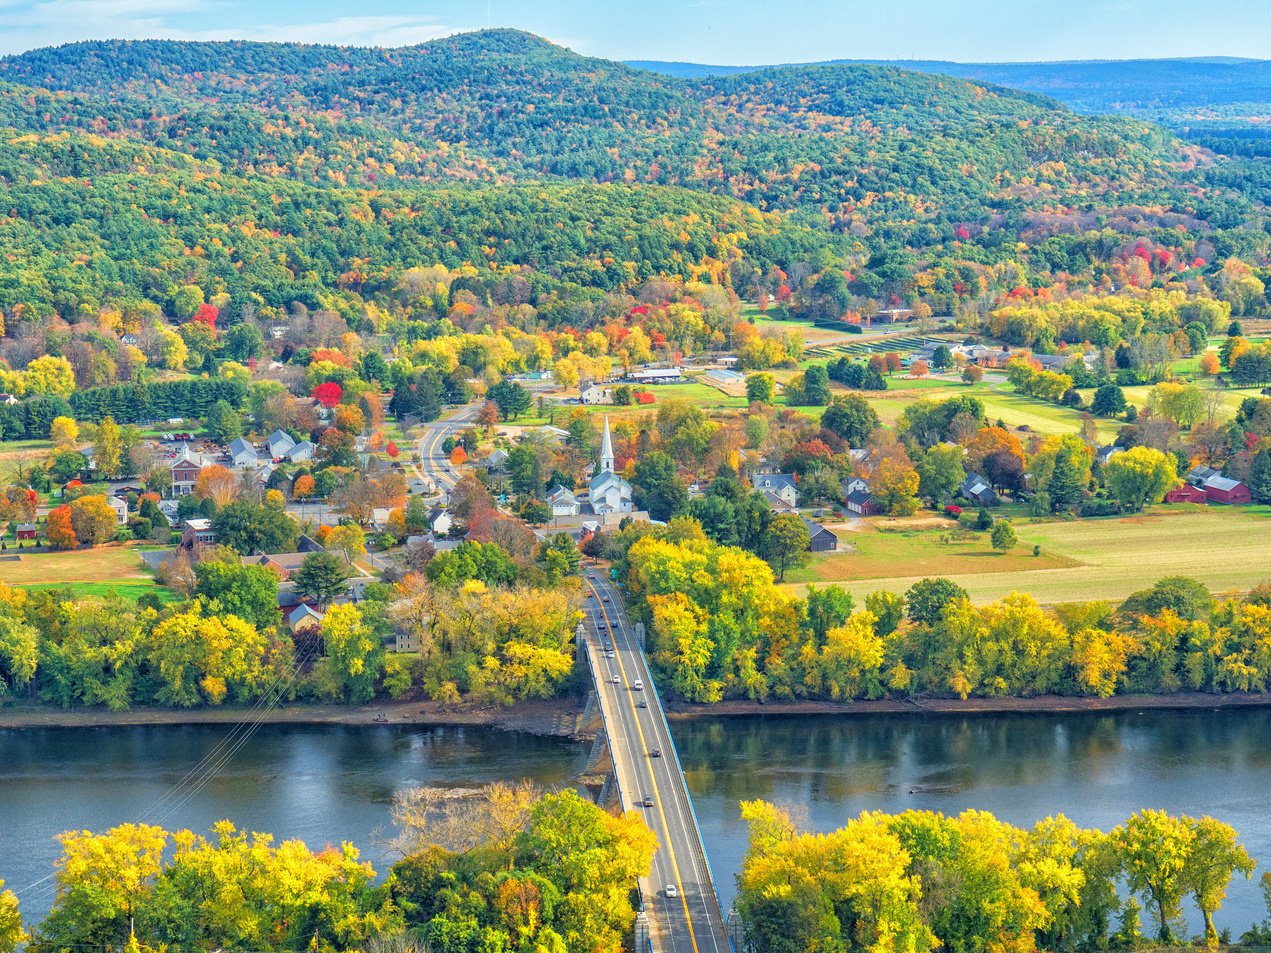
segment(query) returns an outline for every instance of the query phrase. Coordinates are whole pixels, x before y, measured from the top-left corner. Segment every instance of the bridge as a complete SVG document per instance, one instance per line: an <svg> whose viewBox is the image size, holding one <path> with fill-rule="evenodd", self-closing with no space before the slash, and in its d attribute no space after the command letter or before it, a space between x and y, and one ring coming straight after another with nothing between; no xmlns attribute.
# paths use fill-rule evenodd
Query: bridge
<svg viewBox="0 0 1271 953"><path fill-rule="evenodd" d="M600 572L588 572L585 579L589 592L582 646L590 665L613 768L613 780L622 809L641 812L659 841L650 876L639 882L645 910L636 925L637 949L642 953L651 948L654 953L728 953L732 950L692 803L667 722L640 643L628 620L620 591Z"/></svg>

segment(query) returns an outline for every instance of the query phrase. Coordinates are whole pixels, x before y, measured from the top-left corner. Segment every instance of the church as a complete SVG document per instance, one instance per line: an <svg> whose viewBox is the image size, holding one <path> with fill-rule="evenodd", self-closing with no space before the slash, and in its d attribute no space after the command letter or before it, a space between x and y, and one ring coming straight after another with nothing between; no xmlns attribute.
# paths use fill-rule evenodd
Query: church
<svg viewBox="0 0 1271 953"><path fill-rule="evenodd" d="M578 500L566 487L553 487L549 493L554 516L578 515L588 513L598 515L632 513L634 509L631 485L615 471L611 431L608 418L606 416L598 470L589 482L587 498L585 502Z"/></svg>

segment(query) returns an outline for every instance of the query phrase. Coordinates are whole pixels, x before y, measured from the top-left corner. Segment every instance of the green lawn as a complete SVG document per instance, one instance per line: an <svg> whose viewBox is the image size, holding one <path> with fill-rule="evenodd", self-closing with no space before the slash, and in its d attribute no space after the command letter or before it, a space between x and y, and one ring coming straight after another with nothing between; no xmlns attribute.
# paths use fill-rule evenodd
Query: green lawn
<svg viewBox="0 0 1271 953"><path fill-rule="evenodd" d="M730 397L712 386L696 381L686 383L649 385L646 389L655 396L655 403L646 405L633 405L621 407L610 405L582 405L582 409L593 414L618 414L647 409L656 409L658 404L673 399L686 400L706 410L714 408L729 408L734 409L745 408L749 405L744 397ZM574 410L575 406L569 406L561 409L566 412Z"/></svg>
<svg viewBox="0 0 1271 953"><path fill-rule="evenodd" d="M1167 575L1193 576L1216 592L1245 591L1271 578L1271 507L1160 506L1134 517L1061 521L1015 521L1020 547L1009 556L976 556L972 545L963 552L940 543L940 530L912 534L840 534L841 541L861 544L861 556L832 554L800 571L795 588L802 589L807 581L837 581L859 598L876 590L902 592L923 576L948 575L969 591L975 602L989 602L1015 591L1029 593L1046 605L1100 599L1119 600ZM1031 556L1034 544L1042 546L1041 558Z"/></svg>
<svg viewBox="0 0 1271 953"><path fill-rule="evenodd" d="M112 544L93 548L64 552L39 553L19 551L20 560L0 562L0 581L19 588L31 589L68 587L80 595L104 595L112 590L134 600L144 592L153 592L165 600L173 597L170 591L158 585L142 560L136 546Z"/></svg>

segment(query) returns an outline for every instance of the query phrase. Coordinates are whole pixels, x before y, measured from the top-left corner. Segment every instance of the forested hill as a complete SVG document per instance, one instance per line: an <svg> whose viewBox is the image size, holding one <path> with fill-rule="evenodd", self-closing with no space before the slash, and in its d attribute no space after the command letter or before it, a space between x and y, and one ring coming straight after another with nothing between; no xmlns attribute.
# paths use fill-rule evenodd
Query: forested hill
<svg viewBox="0 0 1271 953"><path fill-rule="evenodd" d="M1130 119L1083 116L1044 96L949 77L871 65L791 67L723 77L675 78L582 56L525 33L496 29L394 50L237 42L103 41L35 51L0 60L0 237L10 252L0 263L0 307L79 308L110 298L150 300L166 307L174 288L192 276L270 301L353 307L367 295L389 294L401 269L434 263L523 267L550 280L612 291L660 273L741 283L754 295L759 274L830 275L832 309L841 314L847 297L911 302L920 294L944 310L963 297L1054 283L1093 286L1143 243L1166 250L1160 282L1235 254L1261 263L1268 249L1261 204L1269 179L1260 168L1226 164L1155 125Z"/></svg>
<svg viewBox="0 0 1271 953"><path fill-rule="evenodd" d="M1193 160L1168 134L1138 122L1080 117L1048 99L980 84L877 66L801 67L719 78L677 80L582 56L516 31L486 31L394 51L248 43L94 42L37 51L0 61L0 81L58 91L51 97L11 88L0 104L0 123L44 132L69 128L134 137L246 171L288 175L319 184L380 185L392 180L505 182L547 178L681 185L739 197L763 209L806 209L836 228L864 227L883 217L897 224L984 219L996 213L1064 202L1081 208L1125 204L1173 205L1177 171Z"/></svg>

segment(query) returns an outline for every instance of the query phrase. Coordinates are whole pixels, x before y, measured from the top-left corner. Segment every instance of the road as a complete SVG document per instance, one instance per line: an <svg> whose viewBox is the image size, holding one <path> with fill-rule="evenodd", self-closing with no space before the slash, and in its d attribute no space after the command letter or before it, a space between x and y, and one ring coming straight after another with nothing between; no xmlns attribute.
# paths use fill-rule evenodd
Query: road
<svg viewBox="0 0 1271 953"><path fill-rule="evenodd" d="M479 408L475 405L465 405L449 417L423 424L424 433L418 440L418 450L424 474L429 477L440 490L448 495L458 481L458 474L452 472L447 455L442 452L441 447L447 437L451 436L475 421Z"/></svg>
<svg viewBox="0 0 1271 953"><path fill-rule="evenodd" d="M659 839L651 875L640 883L655 953L726 953L731 950L684 777L644 655L633 636L619 590L598 571L585 580L591 590L586 609L589 628L586 639L624 810L640 811ZM616 656L610 660L602 646L609 639ZM678 897L667 897L666 885L675 885ZM642 806L646 795L654 798L652 807ZM649 756L654 749L660 750L661 758ZM636 680L643 682L643 690L635 689ZM637 707L642 699L648 707Z"/></svg>

